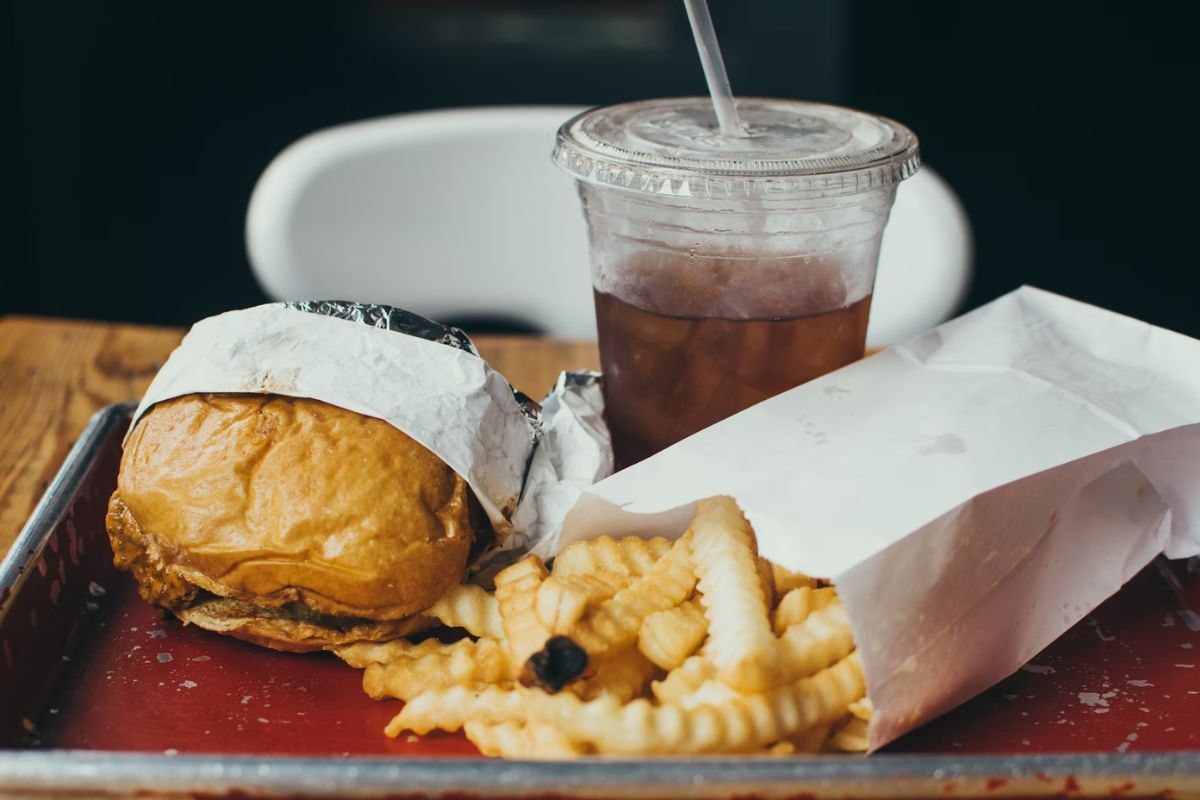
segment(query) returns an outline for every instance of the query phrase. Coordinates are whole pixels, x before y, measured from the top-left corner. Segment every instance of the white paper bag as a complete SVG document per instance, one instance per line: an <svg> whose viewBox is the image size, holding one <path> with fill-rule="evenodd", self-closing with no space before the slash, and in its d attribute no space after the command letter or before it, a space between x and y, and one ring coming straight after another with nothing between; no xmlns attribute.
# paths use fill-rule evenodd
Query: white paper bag
<svg viewBox="0 0 1200 800"><path fill-rule="evenodd" d="M1161 551L1176 558L1200 553L1200 342L1059 296L1026 287L901 345L761 403L591 487L567 515L559 544L605 534L678 535L688 525L694 500L723 493L735 497L757 532L761 554L787 567L834 580L851 616L875 709L870 742L875 748L966 700L1017 669L1116 590Z"/></svg>

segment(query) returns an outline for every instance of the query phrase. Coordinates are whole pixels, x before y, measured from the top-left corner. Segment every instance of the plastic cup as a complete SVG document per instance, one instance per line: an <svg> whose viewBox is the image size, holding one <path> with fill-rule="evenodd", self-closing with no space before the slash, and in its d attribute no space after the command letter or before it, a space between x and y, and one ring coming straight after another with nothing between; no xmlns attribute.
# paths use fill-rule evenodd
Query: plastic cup
<svg viewBox="0 0 1200 800"><path fill-rule="evenodd" d="M784 100L742 99L737 102L745 137L721 137L709 98L653 99L594 109L572 119L559 129L554 161L575 176L590 232L590 251L606 409L618 466L630 465L740 410L862 357L881 238L898 184L920 166L916 136L892 120L840 107Z"/></svg>

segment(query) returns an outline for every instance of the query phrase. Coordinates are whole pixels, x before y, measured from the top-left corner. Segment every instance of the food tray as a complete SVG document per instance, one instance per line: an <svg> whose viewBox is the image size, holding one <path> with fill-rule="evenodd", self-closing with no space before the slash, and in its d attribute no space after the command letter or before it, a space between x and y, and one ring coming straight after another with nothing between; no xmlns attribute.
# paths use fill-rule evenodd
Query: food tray
<svg viewBox="0 0 1200 800"><path fill-rule="evenodd" d="M1200 576L1183 563L1157 562L1011 678L870 758L834 757L644 759L546 763L485 760L460 736L385 738L381 730L401 703L372 701L361 692L359 674L327 654L278 654L165 619L138 598L131 579L114 570L102 522L132 404L109 407L95 415L0 568L0 796L372 796L795 797L1200 795L1200 634Z"/></svg>

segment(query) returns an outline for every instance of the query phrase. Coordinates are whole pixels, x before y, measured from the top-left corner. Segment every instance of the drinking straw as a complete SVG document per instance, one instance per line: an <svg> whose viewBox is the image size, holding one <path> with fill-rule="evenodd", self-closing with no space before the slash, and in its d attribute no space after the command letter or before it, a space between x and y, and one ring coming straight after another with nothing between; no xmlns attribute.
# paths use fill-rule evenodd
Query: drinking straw
<svg viewBox="0 0 1200 800"><path fill-rule="evenodd" d="M729 81L706 0L684 0L685 5L712 100L721 135L728 137L743 137L745 133L740 124Z"/></svg>

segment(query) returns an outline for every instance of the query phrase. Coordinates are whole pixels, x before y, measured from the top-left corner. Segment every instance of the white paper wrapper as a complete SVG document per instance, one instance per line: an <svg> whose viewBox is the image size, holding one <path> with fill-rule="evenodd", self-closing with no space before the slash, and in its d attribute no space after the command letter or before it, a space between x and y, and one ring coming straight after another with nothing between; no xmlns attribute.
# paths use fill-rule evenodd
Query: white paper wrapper
<svg viewBox="0 0 1200 800"><path fill-rule="evenodd" d="M1027 287L909 342L766 401L590 488L567 516L560 544L597 535L629 533L677 535L687 526L693 500L722 493L734 496L757 531L762 554L795 570L835 579L851 617L876 711L870 731L874 748L949 709L1010 674L1109 596L1161 551L1176 558L1200 553L1200 341Z"/></svg>
<svg viewBox="0 0 1200 800"><path fill-rule="evenodd" d="M136 410L131 427L156 402L195 392L267 393L312 398L389 422L429 449L468 481L501 538L498 550L525 550L552 542L564 515L583 488L612 471L612 459L606 431L595 427L603 408L597 379L585 373L564 374L541 412L520 402L505 379L478 356L462 332L389 307L331 303L298 304L310 311L278 303L230 312L197 322L160 370Z"/></svg>

